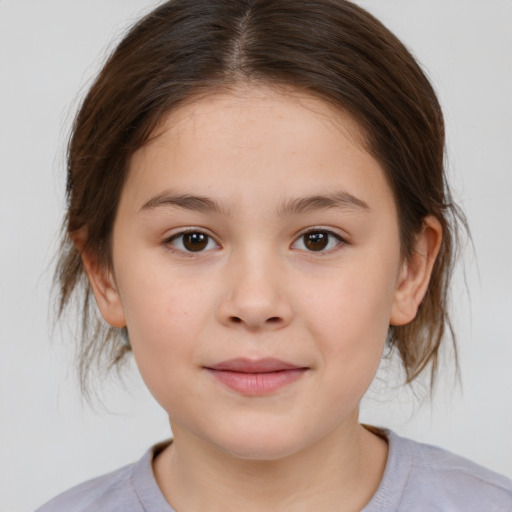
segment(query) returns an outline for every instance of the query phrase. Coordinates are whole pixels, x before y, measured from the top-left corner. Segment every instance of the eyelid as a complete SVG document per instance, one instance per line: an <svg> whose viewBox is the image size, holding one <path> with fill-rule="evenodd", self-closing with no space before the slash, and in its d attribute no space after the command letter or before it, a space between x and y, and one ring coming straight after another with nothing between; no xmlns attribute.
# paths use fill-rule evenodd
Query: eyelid
<svg viewBox="0 0 512 512"><path fill-rule="evenodd" d="M325 233L334 238L337 239L338 242L335 247L329 249L316 251L305 249L299 249L305 252L315 254L322 255L328 254L334 251L343 246L348 244L347 238L332 228L321 226L313 226L304 229L298 233L291 245L292 248L298 242L306 235L314 233Z"/></svg>
<svg viewBox="0 0 512 512"><path fill-rule="evenodd" d="M181 249L172 244L173 242L181 237L191 233L196 233L205 235L210 240L214 242L216 246L215 249L221 248L221 246L214 236L210 233L206 229L192 226L190 227L182 228L167 236L163 239L162 243L166 246L173 251L187 256L204 254L212 251L212 248L199 251L188 251L185 249Z"/></svg>

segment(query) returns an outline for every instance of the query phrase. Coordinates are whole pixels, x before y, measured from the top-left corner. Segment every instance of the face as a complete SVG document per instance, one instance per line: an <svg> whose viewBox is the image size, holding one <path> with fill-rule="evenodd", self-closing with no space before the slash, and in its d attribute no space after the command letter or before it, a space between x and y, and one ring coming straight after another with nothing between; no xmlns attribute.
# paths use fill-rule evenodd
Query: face
<svg viewBox="0 0 512 512"><path fill-rule="evenodd" d="M401 259L397 215L393 196L380 165L363 148L357 123L312 97L260 89L209 96L171 112L159 128L156 139L134 154L113 229L113 273L96 278L95 291L104 318L115 326L127 326L135 360L150 391L169 415L174 432L244 458L271 459L295 453L329 436L337 436L357 424L358 405L376 371L382 353L389 324L399 317L407 272Z"/></svg>

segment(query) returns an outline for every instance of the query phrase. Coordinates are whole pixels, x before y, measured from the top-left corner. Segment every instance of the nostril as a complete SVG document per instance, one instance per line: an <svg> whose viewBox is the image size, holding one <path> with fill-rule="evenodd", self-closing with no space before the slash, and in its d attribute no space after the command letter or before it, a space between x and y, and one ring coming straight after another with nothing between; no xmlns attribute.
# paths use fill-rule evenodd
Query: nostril
<svg viewBox="0 0 512 512"><path fill-rule="evenodd" d="M265 323L270 324L277 324L281 322L281 318L276 316L275 317L271 317L266 320ZM230 319L231 322L237 324L243 323L243 320L239 317L235 316L231 316Z"/></svg>

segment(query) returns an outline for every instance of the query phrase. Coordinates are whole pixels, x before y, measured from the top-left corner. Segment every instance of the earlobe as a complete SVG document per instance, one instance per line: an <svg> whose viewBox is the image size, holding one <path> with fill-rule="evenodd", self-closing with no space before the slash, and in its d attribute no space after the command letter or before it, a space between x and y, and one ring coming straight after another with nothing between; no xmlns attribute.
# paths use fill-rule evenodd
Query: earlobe
<svg viewBox="0 0 512 512"><path fill-rule="evenodd" d="M442 236L442 227L438 219L432 216L426 216L423 222L423 228L417 236L414 247L409 257L404 262L398 278L390 320L390 325L404 325L412 321L415 317L419 307L427 291L433 268L441 246Z"/></svg>
<svg viewBox="0 0 512 512"><path fill-rule="evenodd" d="M75 238L75 244L81 252L82 261L85 269L100 312L105 321L114 327L121 328L126 326L125 316L115 280L112 270L106 265L99 262L97 255L91 251L83 248L85 245Z"/></svg>

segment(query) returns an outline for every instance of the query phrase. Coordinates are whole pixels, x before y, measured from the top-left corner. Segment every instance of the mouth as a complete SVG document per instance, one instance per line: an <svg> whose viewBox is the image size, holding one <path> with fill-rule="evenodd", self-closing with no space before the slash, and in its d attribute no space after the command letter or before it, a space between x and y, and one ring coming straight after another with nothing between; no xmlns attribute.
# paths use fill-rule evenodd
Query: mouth
<svg viewBox="0 0 512 512"><path fill-rule="evenodd" d="M221 362L212 366L204 367L210 374L223 385L238 393L250 396L258 396L271 394L293 383L298 380L306 373L309 368L296 365L276 359L270 358L256 360L252 360L241 358L237 358Z"/></svg>

